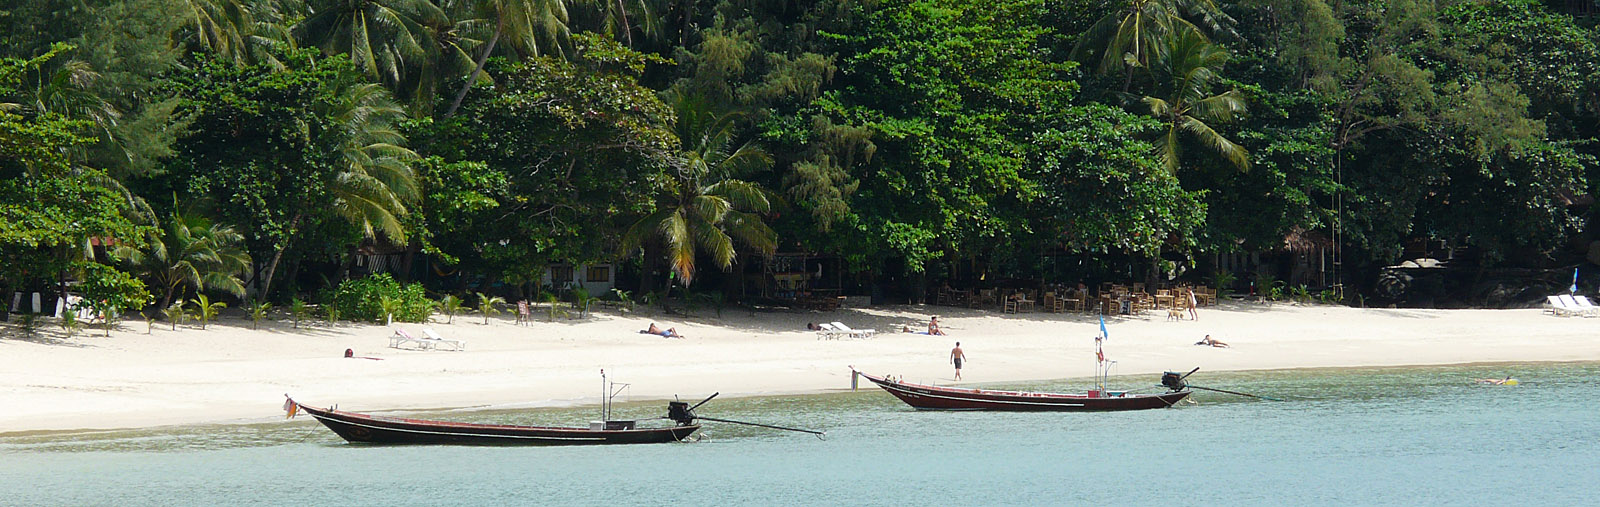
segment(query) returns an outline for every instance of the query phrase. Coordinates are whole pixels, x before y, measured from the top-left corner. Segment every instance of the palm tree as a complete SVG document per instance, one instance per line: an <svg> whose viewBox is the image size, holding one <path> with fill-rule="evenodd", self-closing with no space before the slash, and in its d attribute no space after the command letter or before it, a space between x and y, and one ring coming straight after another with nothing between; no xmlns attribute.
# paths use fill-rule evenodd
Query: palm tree
<svg viewBox="0 0 1600 507"><path fill-rule="evenodd" d="M417 71L406 77L395 90L397 96L407 101L414 115L431 114L435 107L441 88L469 74L475 68L475 50L484 44L485 21L457 12L464 9L446 9L447 18L428 18L420 21L429 35L432 54L431 60L417 66ZM446 7L465 2L445 2Z"/></svg>
<svg viewBox="0 0 1600 507"><path fill-rule="evenodd" d="M113 256L121 260L133 271L152 281L151 285L165 290L160 308L168 308L179 289L200 291L205 290L223 291L239 296L244 295L244 285L237 276L251 265L249 256L241 246L244 238L230 227L213 223L202 217L175 211L158 229L147 238L146 246L137 248L125 245L113 250Z"/></svg>
<svg viewBox="0 0 1600 507"><path fill-rule="evenodd" d="M1149 109L1150 114L1160 119L1165 128L1154 143L1168 170L1176 172L1179 162L1181 137L1188 137L1198 141L1211 150L1223 156L1241 170L1249 169L1248 154L1245 149L1217 133L1208 123L1228 122L1246 111L1246 102L1237 89L1216 95L1209 95L1212 84L1220 78L1218 71L1228 58L1226 50L1207 41L1198 32L1186 30L1169 34L1163 45L1156 48L1151 68L1153 96L1146 96L1141 100Z"/></svg>
<svg viewBox="0 0 1600 507"><path fill-rule="evenodd" d="M478 308L484 317L484 325L488 325L491 316L500 313L497 305L505 304L505 300L497 296L490 296L479 291L478 296Z"/></svg>
<svg viewBox="0 0 1600 507"><path fill-rule="evenodd" d="M343 165L333 188L336 211L361 229L369 239L379 230L396 242L405 242L405 233L398 219L407 213L405 204L418 198L417 179L409 164L418 158L418 154L403 146L407 139L397 130L397 124L405 118L404 110L392 100L385 89L373 83L345 82L333 95L339 100L331 106L328 116L343 134L337 152Z"/></svg>
<svg viewBox="0 0 1600 507"><path fill-rule="evenodd" d="M229 59L242 62L249 53L248 44L253 23L251 3L264 4L268 2L249 2L245 0L184 0L184 6L195 27L194 35L199 45Z"/></svg>
<svg viewBox="0 0 1600 507"><path fill-rule="evenodd" d="M293 27L292 34L304 43L318 47L328 54L344 53L349 55L359 69L372 78L393 87L414 68L426 68L436 56L436 48L427 27L447 23L449 19L439 5L429 0L315 0L308 6L311 14Z"/></svg>
<svg viewBox="0 0 1600 507"><path fill-rule="evenodd" d="M630 47L635 47L634 34L636 32L647 37L657 36L660 30L660 19L652 11L649 0L579 0L583 11L574 15L573 26L581 26L582 30L599 32L620 40Z"/></svg>
<svg viewBox="0 0 1600 507"><path fill-rule="evenodd" d="M1122 0L1122 6L1108 13L1079 38L1072 51L1071 58L1084 63L1096 62L1096 73L1108 75L1124 72L1131 83L1133 68L1147 68L1150 64L1150 57L1168 33L1204 30L1211 33L1228 33L1232 19L1220 10L1214 0Z"/></svg>
<svg viewBox="0 0 1600 507"><path fill-rule="evenodd" d="M408 211L405 205L418 197L416 177L409 163L418 158L415 152L402 146L406 139L395 126L405 118L404 110L393 101L387 90L376 84L345 80L335 85L341 88L328 95L338 99L320 112L330 119L340 135L341 143L334 150L343 164L330 190L334 197L334 211L361 229L366 237L373 238L381 231L389 240L399 243L406 242L406 234L400 220ZM285 249L279 246L262 276L262 295L268 294L275 271ZM290 219L291 228L296 227L302 216Z"/></svg>
<svg viewBox="0 0 1600 507"><path fill-rule="evenodd" d="M476 82L487 60L503 37L514 50L523 55L537 55L543 53L545 48L554 49L559 52L559 44L569 35L567 25L567 12L565 0L469 0L481 19L493 22L493 31L466 80L443 116L451 117L459 107L468 91Z"/></svg>
<svg viewBox="0 0 1600 507"><path fill-rule="evenodd" d="M653 236L661 239L667 246L666 256L674 273L688 286L694 278L696 253L701 250L708 252L722 270L731 269L735 256L734 238L768 256L776 249L776 235L763 221L759 214L769 212L778 200L769 191L754 183L736 178L743 172L767 167L772 161L757 145L749 142L733 147L733 115L716 113L704 98L679 94L674 103L678 116L675 128L681 143L681 151L669 159L676 170L676 181L658 210L632 225L623 237L623 252L632 252Z"/></svg>
<svg viewBox="0 0 1600 507"><path fill-rule="evenodd" d="M220 301L216 302L211 302L206 294L200 292L196 298L190 301L196 306L194 317L201 322L201 329L204 330L209 322L215 319L222 309L227 307L226 303Z"/></svg>

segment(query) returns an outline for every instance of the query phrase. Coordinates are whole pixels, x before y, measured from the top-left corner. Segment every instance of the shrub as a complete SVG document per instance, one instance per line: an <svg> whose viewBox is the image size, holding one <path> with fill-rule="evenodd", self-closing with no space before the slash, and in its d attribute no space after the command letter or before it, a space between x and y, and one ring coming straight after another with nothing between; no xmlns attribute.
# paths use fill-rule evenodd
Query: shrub
<svg viewBox="0 0 1600 507"><path fill-rule="evenodd" d="M364 278L347 280L339 285L328 304L333 314L355 321L385 322L387 314L383 302L386 298L390 300L394 320L406 322L424 322L434 311L434 303L425 296L422 285L414 283L403 286L385 272Z"/></svg>
<svg viewBox="0 0 1600 507"><path fill-rule="evenodd" d="M309 320L311 314L309 306L302 300L296 297L291 300L290 307L290 312L293 319L293 327L298 330L301 320Z"/></svg>
<svg viewBox="0 0 1600 507"><path fill-rule="evenodd" d="M446 295L438 301L437 306L441 311L447 315L447 323L453 322L453 316L461 311L464 307L463 302L460 298L453 295Z"/></svg>

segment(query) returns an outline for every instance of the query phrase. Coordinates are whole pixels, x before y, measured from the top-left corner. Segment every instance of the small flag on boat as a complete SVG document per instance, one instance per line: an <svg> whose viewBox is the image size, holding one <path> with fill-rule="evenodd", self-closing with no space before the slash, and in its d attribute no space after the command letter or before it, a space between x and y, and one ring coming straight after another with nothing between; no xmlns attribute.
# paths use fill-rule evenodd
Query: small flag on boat
<svg viewBox="0 0 1600 507"><path fill-rule="evenodd" d="M284 406L286 413L286 419L295 417L297 414L299 406L291 400L286 399Z"/></svg>
<svg viewBox="0 0 1600 507"><path fill-rule="evenodd" d="M1099 316L1099 324L1102 337L1108 338L1108 334L1103 315Z"/></svg>

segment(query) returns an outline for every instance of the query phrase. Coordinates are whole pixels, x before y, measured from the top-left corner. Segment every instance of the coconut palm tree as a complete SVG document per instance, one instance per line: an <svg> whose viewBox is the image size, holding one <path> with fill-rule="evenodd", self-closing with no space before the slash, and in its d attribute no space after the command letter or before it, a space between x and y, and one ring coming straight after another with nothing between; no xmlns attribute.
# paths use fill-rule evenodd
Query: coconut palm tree
<svg viewBox="0 0 1600 507"><path fill-rule="evenodd" d="M408 212L406 205L418 197L416 177L409 164L418 158L415 152L403 147L405 139L395 126L405 118L405 112L382 86L353 79L344 79L332 85L338 87L328 94L334 101L319 105L318 115L330 119L340 142L333 150L343 164L329 189L334 198L333 211L361 229L366 237L373 238L381 231L389 240L399 243L406 242L406 233L399 219ZM279 247L263 272L261 294L269 294L272 280L285 248ZM290 219L291 230L305 217L298 215Z"/></svg>
<svg viewBox="0 0 1600 507"><path fill-rule="evenodd" d="M1148 68L1152 54L1167 34L1182 31L1218 33L1230 33L1233 20L1222 11L1213 0L1121 0L1121 7L1109 12L1080 37L1072 50L1071 58L1084 63L1094 63L1096 72L1105 75L1124 73L1131 82L1133 68Z"/></svg>
<svg viewBox="0 0 1600 507"><path fill-rule="evenodd" d="M552 51L560 53L560 45L569 35L567 26L568 18L565 0L469 0L480 19L492 22L493 29L487 42L479 53L475 65L443 116L452 116L459 108L466 94L476 82L487 60L502 39L506 40L513 51L521 55L530 56Z"/></svg>
<svg viewBox="0 0 1600 507"><path fill-rule="evenodd" d="M213 223L201 216L176 211L161 223L159 229L146 238L146 245L142 247L120 246L113 251L113 256L126 264L130 270L143 276L165 292L159 307L168 308L179 289L199 291L206 290L223 291L239 296L244 295L244 287L237 275L250 266L250 258L242 247L243 237L230 227Z"/></svg>
<svg viewBox="0 0 1600 507"><path fill-rule="evenodd" d="M418 158L417 154L403 145L407 139L397 130L397 124L405 118L404 110L392 100L387 90L377 84L346 81L331 95L338 98L330 107L328 116L342 132L336 151L343 165L333 188L335 211L360 228L369 239L379 231L396 242L405 242L405 233L398 219L407 212L406 203L414 201L418 196L416 177L409 164Z"/></svg>
<svg viewBox="0 0 1600 507"><path fill-rule="evenodd" d="M315 0L308 4L309 15L294 26L291 33L305 44L317 47L329 54L347 53L359 69L370 77L389 86L397 86L412 69L426 68L436 57L437 48L427 27L447 23L449 19L440 5L428 0Z"/></svg>
<svg viewBox="0 0 1600 507"><path fill-rule="evenodd" d="M249 52L248 47L253 22L251 3L264 4L268 2L250 2L246 0L182 0L188 16L194 24L194 40L200 46L210 50L225 58L241 62Z"/></svg>
<svg viewBox="0 0 1600 507"><path fill-rule="evenodd" d="M1151 62L1152 93L1141 100L1149 109L1149 114L1159 119L1165 127L1154 143L1168 170L1175 172L1178 168L1182 142L1188 138L1223 156L1241 170L1249 169L1248 154L1245 149L1216 132L1209 124L1231 121L1246 110L1245 98L1236 90L1210 96L1212 86L1220 77L1219 70L1229 57L1226 50L1210 43L1198 32L1188 30L1170 33L1156 50Z"/></svg>
<svg viewBox="0 0 1600 507"><path fill-rule="evenodd" d="M656 211L632 225L623 237L623 252L633 252L651 238L659 238L667 247L666 255L672 270L686 287L694 279L696 254L701 251L709 254L721 269L730 270L735 258L734 238L764 254L770 254L776 249L776 235L759 215L775 208L777 197L756 183L737 178L744 172L768 167L772 160L758 145L748 142L734 146L733 115L717 113L704 98L679 94L674 101L677 118L676 129L682 148L670 161L676 171L676 180Z"/></svg>
<svg viewBox="0 0 1600 507"><path fill-rule="evenodd" d="M432 114L442 90L472 71L476 64L474 56L488 34L486 21L470 17L470 10L462 8L449 8L464 2L442 2L442 6L446 7L447 18L428 18L420 21L430 38L432 57L429 61L419 65L395 89L396 95L410 105L413 115Z"/></svg>
<svg viewBox="0 0 1600 507"><path fill-rule="evenodd" d="M660 29L660 19L653 11L650 0L577 0L582 9L573 13L572 26L581 30L599 32L619 40L630 47L635 47L634 35L637 33L648 38L658 36Z"/></svg>

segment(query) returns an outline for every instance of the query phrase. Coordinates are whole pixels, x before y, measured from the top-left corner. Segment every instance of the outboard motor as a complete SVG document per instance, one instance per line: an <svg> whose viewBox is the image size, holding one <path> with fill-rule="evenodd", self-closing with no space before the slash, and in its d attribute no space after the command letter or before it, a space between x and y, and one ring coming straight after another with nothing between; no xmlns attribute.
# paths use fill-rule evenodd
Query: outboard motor
<svg viewBox="0 0 1600 507"><path fill-rule="evenodd" d="M1169 372L1164 372L1161 378L1161 385L1167 387L1172 391L1179 391L1188 387L1184 381L1182 374L1175 372L1167 371Z"/></svg>
<svg viewBox="0 0 1600 507"><path fill-rule="evenodd" d="M693 412L691 411L687 402L673 401L669 403L669 412L667 417L675 422L680 426L693 424L696 418Z"/></svg>

